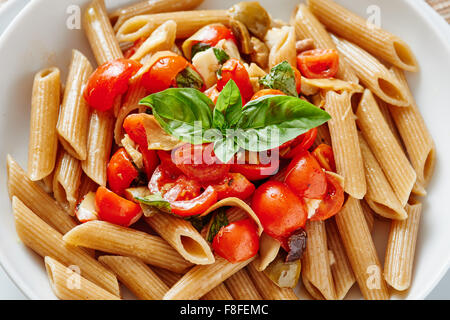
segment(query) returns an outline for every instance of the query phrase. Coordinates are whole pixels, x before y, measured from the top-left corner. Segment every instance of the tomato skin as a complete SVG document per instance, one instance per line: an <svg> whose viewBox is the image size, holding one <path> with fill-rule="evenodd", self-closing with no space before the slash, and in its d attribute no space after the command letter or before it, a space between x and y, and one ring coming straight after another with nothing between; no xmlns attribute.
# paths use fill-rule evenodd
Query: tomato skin
<svg viewBox="0 0 450 320"><path fill-rule="evenodd" d="M296 89L298 94L302 93L301 92L301 75L300 71L296 68L294 66L293 70L294 69L296 85Z"/></svg>
<svg viewBox="0 0 450 320"><path fill-rule="evenodd" d="M195 145L189 144L185 144L174 151L173 156L173 160L176 166L188 177L194 180L196 180L202 183L210 183L220 181L229 171L231 165L221 163L219 159L215 155L213 149L213 144Z"/></svg>
<svg viewBox="0 0 450 320"><path fill-rule="evenodd" d="M279 167L279 161L275 164L270 164L266 165L260 164L232 164L230 171L233 172L242 174L246 178L251 181L256 181L265 179L273 175L278 171Z"/></svg>
<svg viewBox="0 0 450 320"><path fill-rule="evenodd" d="M115 98L127 92L129 79L141 68L141 64L133 60L125 59L118 59L104 64L96 69L89 79L84 92L84 97L88 104L93 108L100 111L107 111L112 108Z"/></svg>
<svg viewBox="0 0 450 320"><path fill-rule="evenodd" d="M217 202L217 193L212 186L208 186L202 194L197 197L190 200L174 201L170 201L171 210L173 214L183 217L187 217L191 216L200 215Z"/></svg>
<svg viewBox="0 0 450 320"><path fill-rule="evenodd" d="M132 47L129 48L124 54L124 58L129 59L133 56L142 45L147 39L146 37L141 37L134 42Z"/></svg>
<svg viewBox="0 0 450 320"><path fill-rule="evenodd" d="M123 128L130 138L132 140L137 144L143 148L147 149L148 144L146 131L144 125L144 118L142 114L129 114L125 119L123 124Z"/></svg>
<svg viewBox="0 0 450 320"><path fill-rule="evenodd" d="M188 61L183 57L177 55L173 56L162 57L151 66L148 72L144 73L142 77L142 85L151 93L156 93L167 89L171 87L174 81L175 77L189 65Z"/></svg>
<svg viewBox="0 0 450 320"><path fill-rule="evenodd" d="M246 219L231 223L227 226L221 228L215 237L212 244L213 250L220 256L232 263L236 263L245 261L256 255L259 249L259 239L257 227L251 219Z"/></svg>
<svg viewBox="0 0 450 320"><path fill-rule="evenodd" d="M244 65L237 59L231 58L222 66L221 73L221 77L217 83L217 90L221 92L229 80L233 80L236 84L240 91L242 98L244 104L252 98L253 94L253 87L250 80L248 73Z"/></svg>
<svg viewBox="0 0 450 320"><path fill-rule="evenodd" d="M141 206L133 202L123 198L113 192L109 190L104 187L99 187L97 191L95 200L98 213L100 220L106 221L114 224L123 226L127 227L134 223L141 217L142 213Z"/></svg>
<svg viewBox="0 0 450 320"><path fill-rule="evenodd" d="M209 25L201 29L200 33L195 36L199 39L193 43L204 43L209 45L212 47L216 46L219 41L223 39L227 40L231 40L237 45L236 39L230 29L222 25Z"/></svg>
<svg viewBox="0 0 450 320"><path fill-rule="evenodd" d="M314 143L316 139L318 133L317 128L313 128L307 132L288 142L280 146L280 154L281 158L286 159L291 159L302 152L308 150Z"/></svg>
<svg viewBox="0 0 450 320"><path fill-rule="evenodd" d="M338 71L339 65L339 55L336 49L316 49L315 50L311 50L300 53L297 58L297 63L302 75L308 78L314 79L323 78L330 78L335 76Z"/></svg>
<svg viewBox="0 0 450 320"><path fill-rule="evenodd" d="M252 201L252 208L255 212L260 220L267 234L276 239L282 239L288 236L292 233L305 225L307 218L307 213L302 199L298 197L286 184L276 181L269 181L259 187L254 193Z"/></svg>
<svg viewBox="0 0 450 320"><path fill-rule="evenodd" d="M267 95L285 95L285 93L279 90L273 89L263 89L255 93L252 97L250 101L252 101Z"/></svg>
<svg viewBox="0 0 450 320"><path fill-rule="evenodd" d="M180 175L173 183L170 189L164 193L164 197L168 202L179 201L190 200L198 197L201 193L201 185L197 182L193 180L189 179L185 175Z"/></svg>
<svg viewBox="0 0 450 320"><path fill-rule="evenodd" d="M215 85L204 92L211 100L214 104L216 104L219 96L220 94L220 93Z"/></svg>
<svg viewBox="0 0 450 320"><path fill-rule="evenodd" d="M294 158L288 167L285 182L295 193L298 197L305 197L311 199L322 199L326 192L327 187L326 176L316 159L307 151L304 151Z"/></svg>
<svg viewBox="0 0 450 320"><path fill-rule="evenodd" d="M216 190L218 197L219 201L226 198L231 197L235 197L244 200L248 199L252 195L255 190L255 186L244 176L238 173L228 173L225 177L221 182L217 184L213 184L212 187Z"/></svg>
<svg viewBox="0 0 450 320"><path fill-rule="evenodd" d="M155 150L148 150L147 148L139 146L139 150L143 156L143 163L146 174L148 179L151 177L154 171L159 164L159 159Z"/></svg>
<svg viewBox="0 0 450 320"><path fill-rule="evenodd" d="M327 183L327 192L319 206L316 210L316 212L310 221L319 221L328 219L333 216L337 214L341 209L343 205L344 201L344 192L342 187L339 182L335 177L328 173L326 173Z"/></svg>
<svg viewBox="0 0 450 320"><path fill-rule="evenodd" d="M329 145L325 144L320 144L312 153L313 157L314 156L321 166L323 168L327 171L334 172L336 172L336 167L333 150L332 149Z"/></svg>
<svg viewBox="0 0 450 320"><path fill-rule="evenodd" d="M134 180L138 177L139 173L135 166L133 164L131 159L124 148L120 148L111 158L107 166L107 179L110 190L119 195L123 195L125 189L129 187Z"/></svg>

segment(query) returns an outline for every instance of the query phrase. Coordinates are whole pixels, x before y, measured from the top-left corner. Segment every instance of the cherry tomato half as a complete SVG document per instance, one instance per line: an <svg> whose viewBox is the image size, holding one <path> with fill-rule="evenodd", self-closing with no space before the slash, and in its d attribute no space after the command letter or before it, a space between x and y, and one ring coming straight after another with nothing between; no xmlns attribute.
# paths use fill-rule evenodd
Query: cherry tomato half
<svg viewBox="0 0 450 320"><path fill-rule="evenodd" d="M216 104L220 93L217 89L217 86L213 86L204 92L211 100L214 104Z"/></svg>
<svg viewBox="0 0 450 320"><path fill-rule="evenodd" d="M323 168L327 171L334 172L336 172L336 166L333 151L331 147L329 145L325 144L320 144L312 153L313 157L314 156L321 166Z"/></svg>
<svg viewBox="0 0 450 320"><path fill-rule="evenodd" d="M107 63L97 68L94 73L90 77L84 92L84 96L87 102L91 107L101 111L105 111L110 110L113 106L115 98L125 93L128 89L128 83L130 78L141 68L141 64L133 60L125 59L118 59Z"/></svg>
<svg viewBox="0 0 450 320"><path fill-rule="evenodd" d="M133 163L131 159L124 148L120 148L111 158L107 166L107 179L110 189L115 193L119 195L123 195L125 189L129 187L134 180L138 177L139 173Z"/></svg>
<svg viewBox="0 0 450 320"><path fill-rule="evenodd" d="M327 184L327 189L326 194L323 199L316 211L315 215L310 219L313 221L325 220L337 214L341 209L343 205L344 201L344 192L342 187L337 179L332 175L326 172Z"/></svg>
<svg viewBox="0 0 450 320"><path fill-rule="evenodd" d="M259 249L259 239L257 227L251 219L246 219L231 223L227 226L221 228L215 237L212 244L213 250L220 256L232 263L236 263L245 261L256 255Z"/></svg>
<svg viewBox="0 0 450 320"><path fill-rule="evenodd" d="M298 94L302 93L301 92L301 75L300 71L296 68L295 67L293 68L295 73L296 89Z"/></svg>
<svg viewBox="0 0 450 320"><path fill-rule="evenodd" d="M227 40L231 40L237 44L236 38L234 36L231 30L223 25L219 24L212 24L214 25L209 25L201 29L196 35L197 40L193 43L203 43L207 44L212 47L216 46L219 41L223 39Z"/></svg>
<svg viewBox="0 0 450 320"><path fill-rule="evenodd" d="M339 65L339 55L336 49L316 49L315 50L311 50L300 53L297 58L297 63L302 75L308 78L330 78L335 76L338 71Z"/></svg>
<svg viewBox="0 0 450 320"><path fill-rule="evenodd" d="M148 72L144 73L142 77L142 85L151 93L156 93L167 89L171 87L175 79L178 74L189 66L188 62L185 58L181 56L176 55L174 56L169 56L161 58L152 65Z"/></svg>
<svg viewBox="0 0 450 320"><path fill-rule="evenodd" d="M252 98L253 94L253 87L250 80L248 73L244 65L237 59L231 58L222 66L220 79L218 79L217 86L217 90L221 92L229 80L233 80L236 84L240 91L242 98L244 104Z"/></svg>
<svg viewBox="0 0 450 320"><path fill-rule="evenodd" d="M218 197L218 201L229 197L234 197L238 198L242 200L248 199L253 193L255 191L255 187L246 177L239 173L228 173L225 177L221 182L217 184L213 184L212 187L216 190Z"/></svg>
<svg viewBox="0 0 450 320"><path fill-rule="evenodd" d="M255 93L252 97L250 101L252 101L267 95L285 95L285 93L279 90L273 89L263 89Z"/></svg>
<svg viewBox="0 0 450 320"><path fill-rule="evenodd" d="M217 202L217 193L212 186L208 186L202 194L197 197L190 200L178 201L174 201L170 202L171 210L173 214L183 217L187 217L191 216L200 215Z"/></svg>
<svg viewBox="0 0 450 320"><path fill-rule="evenodd" d="M255 192L252 201L252 208L255 212L260 220L265 232L272 237L276 239L282 239L288 236L292 233L305 225L307 218L306 210L302 199L296 196L294 192L284 183L276 181L269 181L259 187Z"/></svg>
<svg viewBox="0 0 450 320"><path fill-rule="evenodd" d="M314 143L316 139L317 135L317 128L314 128L290 141L287 142L278 148L280 148L280 154L281 158L287 159L291 159L302 152L308 150Z"/></svg>

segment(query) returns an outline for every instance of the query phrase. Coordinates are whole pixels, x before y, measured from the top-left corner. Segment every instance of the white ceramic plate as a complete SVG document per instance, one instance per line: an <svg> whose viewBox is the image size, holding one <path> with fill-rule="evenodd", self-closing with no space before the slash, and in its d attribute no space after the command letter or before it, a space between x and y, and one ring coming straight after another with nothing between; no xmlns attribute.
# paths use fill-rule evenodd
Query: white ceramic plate
<svg viewBox="0 0 450 320"><path fill-rule="evenodd" d="M65 77L73 47L80 50L93 60L88 44L81 30L70 30L66 27L67 9L70 5L85 5L88 0L33 0L16 18L0 39L0 155L0 219L0 261L7 272L20 289L31 299L56 299L48 284L42 259L21 244L16 234L6 187L6 154L10 153L21 165L26 166L29 124L30 99L33 75L39 69L53 65L60 67ZM424 213L419 235L413 283L408 293L393 298L424 299L448 269L450 264L450 211L447 201L450 191L450 166L444 164L450 163L450 68L450 33L448 25L430 8L423 1L411 0L337 0L362 16L367 16L366 10L371 5L378 5L381 10L382 27L402 37L409 43L416 54L421 66L421 73L408 76L414 94L437 145L438 160L435 177L430 185L429 194L424 200ZM287 21L297 1L292 0L259 0L273 16ZM388 225L377 221L377 232L374 237L383 263ZM206 0L201 8L227 8L238 0ZM106 0L110 7L124 5L128 0ZM348 297L355 298L361 297L355 287Z"/></svg>

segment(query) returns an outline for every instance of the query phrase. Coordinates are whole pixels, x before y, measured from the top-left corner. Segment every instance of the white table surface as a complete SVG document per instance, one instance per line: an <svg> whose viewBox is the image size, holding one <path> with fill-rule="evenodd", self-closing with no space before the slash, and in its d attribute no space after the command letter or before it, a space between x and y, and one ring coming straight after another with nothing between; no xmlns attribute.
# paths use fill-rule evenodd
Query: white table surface
<svg viewBox="0 0 450 320"><path fill-rule="evenodd" d="M0 35L15 16L30 0L0 0ZM0 268L0 300L23 300L27 298L15 285L6 274L2 268ZM450 271L448 271L446 275L438 285L426 299L446 300L450 300Z"/></svg>

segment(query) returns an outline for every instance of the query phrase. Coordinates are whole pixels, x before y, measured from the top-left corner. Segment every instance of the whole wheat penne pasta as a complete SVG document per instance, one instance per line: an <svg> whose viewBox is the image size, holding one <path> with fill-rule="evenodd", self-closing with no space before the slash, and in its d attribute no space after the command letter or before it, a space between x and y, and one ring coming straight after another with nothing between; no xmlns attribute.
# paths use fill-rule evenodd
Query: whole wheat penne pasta
<svg viewBox="0 0 450 320"><path fill-rule="evenodd" d="M305 227L308 237L307 247L302 259L302 279L304 279L314 288L313 292L310 292L313 297L317 299L334 300L336 299L336 293L330 266L330 263L327 244L327 236L324 221L308 221Z"/></svg>
<svg viewBox="0 0 450 320"><path fill-rule="evenodd" d="M82 174L79 190L78 197L78 202L87 194L90 192L94 192L97 190L98 186L94 181L84 174Z"/></svg>
<svg viewBox="0 0 450 320"><path fill-rule="evenodd" d="M53 257L58 257L58 260L66 266L77 266L81 271L82 276L119 297L120 295L118 282L114 274L104 267L97 261L85 252L83 249L68 245L62 240L62 234L54 229L42 220L27 207L24 203L14 196L12 201L16 230L19 237L26 246L30 248L42 257L48 256Z"/></svg>
<svg viewBox="0 0 450 320"><path fill-rule="evenodd" d="M78 226L64 235L64 241L69 244L76 246L80 246L120 255L138 257L146 263L168 269L172 271L181 273L193 264L183 259L166 241L159 237L147 234L147 233L101 221L91 221Z"/></svg>
<svg viewBox="0 0 450 320"><path fill-rule="evenodd" d="M398 37L372 24L370 24L363 18L359 16L330 0L308 0L308 5L310 9L316 16L329 30L357 44L378 57L391 63L405 70L417 72L419 68L417 61L413 53L408 44Z"/></svg>
<svg viewBox="0 0 450 320"><path fill-rule="evenodd" d="M356 113L357 117L357 123L365 139L376 158L390 184L402 206L406 205L416 180L416 174L409 161L390 130L370 90L366 89L361 100Z"/></svg>
<svg viewBox="0 0 450 320"><path fill-rule="evenodd" d="M54 170L52 173L41 180L36 182L39 184L39 185L46 193L51 194L53 193L53 182Z"/></svg>
<svg viewBox="0 0 450 320"><path fill-rule="evenodd" d="M353 271L363 296L367 300L384 300L389 299L389 293L385 282L382 275L382 271L378 256L374 245L372 239L369 229L365 220L359 200L349 196L341 211L335 217L336 223L344 246Z"/></svg>
<svg viewBox="0 0 450 320"><path fill-rule="evenodd" d="M141 300L161 300L165 293L169 288L147 265L138 258L119 256L105 256L107 255L98 257L98 260L114 272L118 278L135 296Z"/></svg>
<svg viewBox="0 0 450 320"><path fill-rule="evenodd" d="M330 219L326 221L326 228L327 242L329 250L333 253L334 259L330 266L335 288L336 296L336 300L343 300L352 286L356 280L349 261L344 248L334 219Z"/></svg>
<svg viewBox="0 0 450 320"><path fill-rule="evenodd" d="M50 175L55 166L57 151L57 140L58 142L56 127L58 117L60 102L60 90L61 86L60 79L60 71L56 68L50 68L39 71L35 76L33 85L31 107L30 130L28 153L28 175L32 181L38 181Z"/></svg>
<svg viewBox="0 0 450 320"><path fill-rule="evenodd" d="M211 264L215 261L212 251L208 243L192 225L189 221L160 212L144 219L147 223L147 224L172 246L180 255L188 261L198 265Z"/></svg>
<svg viewBox="0 0 450 320"><path fill-rule="evenodd" d="M82 171L80 161L76 159L64 150L61 150L59 154L54 174L53 187L53 193L55 198L60 204L70 215L74 215L74 211L78 198L78 194L81 181Z"/></svg>
<svg viewBox="0 0 450 320"><path fill-rule="evenodd" d="M114 295L92 282L83 277L70 268L68 268L56 260L46 255L44 261L51 288L57 297L62 300L120 300L120 298Z"/></svg>
<svg viewBox="0 0 450 320"><path fill-rule="evenodd" d="M89 78L93 71L93 67L85 56L77 50L73 50L71 63L64 91L64 96L58 121L57 128L60 143L69 154L73 157L80 160L85 160L87 155L88 120L90 115L89 107L83 96L83 90Z"/></svg>
<svg viewBox="0 0 450 320"><path fill-rule="evenodd" d="M157 276L170 288L171 287L177 282L180 280L183 275L183 274L176 273L172 271L165 269L157 267L153 267L152 269Z"/></svg>
<svg viewBox="0 0 450 320"><path fill-rule="evenodd" d="M353 112L349 93L345 92L338 94L332 91L327 91L326 98L325 108L332 118L328 123L332 142L333 151L336 163L337 173L344 177L344 190L352 196L358 199L362 199L366 193L366 184L364 170L364 166L361 154L355 120L355 116Z"/></svg>
<svg viewBox="0 0 450 320"><path fill-rule="evenodd" d="M8 190L11 198L15 196L18 198L37 215L47 223L61 233L65 233L69 231L77 225L75 222L52 197L45 192L37 183L30 180L24 171L14 159L9 155L7 156Z"/></svg>
<svg viewBox="0 0 450 320"><path fill-rule="evenodd" d="M389 110L389 106L386 102L382 100L377 97L375 97L376 100L380 110L389 128L400 146L403 148L403 143Z"/></svg>
<svg viewBox="0 0 450 320"><path fill-rule="evenodd" d="M259 271L264 271L267 267L277 256L281 246L280 242L263 232L260 238L260 243L259 254L254 263L255 268Z"/></svg>
<svg viewBox="0 0 450 320"><path fill-rule="evenodd" d="M396 108L390 106L389 109L407 150L410 161L417 174L418 182L426 188L433 174L436 160L436 151L434 142L415 102L405 76L403 72L397 68L392 68L391 71L396 77L405 89L410 102L410 106L401 110L396 110Z"/></svg>
<svg viewBox="0 0 450 320"><path fill-rule="evenodd" d="M288 288L282 288L278 286L262 272L258 271L255 266L254 263L250 263L247 268L247 270L255 286L264 300L299 300L292 289Z"/></svg>
<svg viewBox="0 0 450 320"><path fill-rule="evenodd" d="M352 67L363 84L381 99L392 105L400 107L407 107L408 103L408 100L402 86L383 64L374 57L356 45L346 40L332 37L335 42L339 52Z"/></svg>
<svg viewBox="0 0 450 320"><path fill-rule="evenodd" d="M352 95L355 93L363 92L364 88L356 82L350 82L338 79L333 78L311 79L303 77L301 78L302 88L302 94L306 96L312 96L331 90L340 93L343 91L348 91ZM342 62L346 60L341 59Z"/></svg>
<svg viewBox="0 0 450 320"><path fill-rule="evenodd" d="M375 214L371 207L370 207L364 199L360 201L360 202L365 218L366 221L370 232L372 232L374 227L375 220L374 215Z"/></svg>
<svg viewBox="0 0 450 320"><path fill-rule="evenodd" d="M194 9L204 1L202 0L144 0L133 4L116 10L110 13L109 17L113 22L116 21L114 25L114 29L117 30L127 20L135 16L140 15L152 13L157 13L177 11L188 10Z"/></svg>
<svg viewBox="0 0 450 320"><path fill-rule="evenodd" d="M190 270L168 291L164 297L164 300L196 300L200 298L234 274L249 264L254 258L252 258L246 261L238 263L231 263L220 257L216 257L215 263L208 265L201 265L195 266Z"/></svg>
<svg viewBox="0 0 450 320"><path fill-rule="evenodd" d="M268 62L269 68L273 68L276 65L284 61L290 62L291 66L296 67L296 51L295 47L296 41L295 29L290 26L285 26L280 28L273 28L268 31L266 35L264 40L270 51L269 54L269 58Z"/></svg>
<svg viewBox="0 0 450 320"><path fill-rule="evenodd" d="M305 39L309 38L313 40L316 48L325 49L337 49L334 43L326 29L304 4L300 4L294 11L291 19L291 23L295 28L296 34L298 39ZM359 80L352 68L344 59L339 59L339 64L338 73L336 74L336 78L355 83L359 83Z"/></svg>
<svg viewBox="0 0 450 320"><path fill-rule="evenodd" d="M365 199L368 205L379 215L389 219L399 220L403 220L407 218L407 214L397 197L377 160L371 151L369 146L361 134L359 135L361 151L363 155L366 179L367 183L367 192Z"/></svg>
<svg viewBox="0 0 450 320"><path fill-rule="evenodd" d="M176 37L184 39L189 37L199 29L209 24L216 23L222 23L229 26L229 18L226 10L199 10L197 11L182 11L167 13L161 13L146 15L139 15L129 19L122 24L118 29L116 35L119 42L133 42L140 38L149 36L158 26L169 20L175 21L177 25L177 33Z"/></svg>
<svg viewBox="0 0 450 320"><path fill-rule="evenodd" d="M225 285L235 300L262 300L262 298L250 277L246 269L242 269L229 278L225 281Z"/></svg>
<svg viewBox="0 0 450 320"><path fill-rule="evenodd" d="M417 237L420 221L422 208L422 204L413 199L405 207L409 217L403 221L392 221L389 236L385 259L384 270L384 276L388 284L397 290L402 291L406 290L410 287L412 276Z"/></svg>

